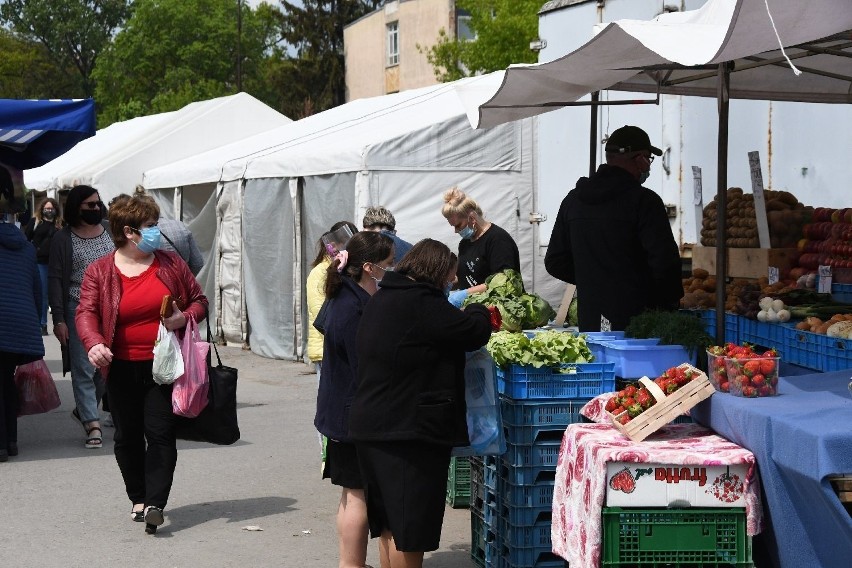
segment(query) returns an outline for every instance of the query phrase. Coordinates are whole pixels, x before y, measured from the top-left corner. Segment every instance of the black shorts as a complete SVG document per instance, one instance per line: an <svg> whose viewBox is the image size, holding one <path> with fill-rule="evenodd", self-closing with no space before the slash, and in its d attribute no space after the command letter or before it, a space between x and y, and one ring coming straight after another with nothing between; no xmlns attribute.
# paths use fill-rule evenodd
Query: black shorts
<svg viewBox="0 0 852 568"><path fill-rule="evenodd" d="M322 478L331 480L332 484L349 489L363 489L363 484L356 449L354 444L327 439L326 460Z"/></svg>
<svg viewBox="0 0 852 568"><path fill-rule="evenodd" d="M397 550L407 552L426 552L438 549L444 515L448 470L451 447L414 441L356 443L363 477L371 536L376 539L385 528L392 533Z"/></svg>

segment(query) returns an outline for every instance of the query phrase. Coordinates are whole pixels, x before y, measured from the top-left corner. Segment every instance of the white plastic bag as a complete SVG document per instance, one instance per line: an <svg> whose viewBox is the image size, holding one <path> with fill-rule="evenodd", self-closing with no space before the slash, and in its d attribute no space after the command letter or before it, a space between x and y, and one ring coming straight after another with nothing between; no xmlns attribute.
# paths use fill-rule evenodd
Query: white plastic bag
<svg viewBox="0 0 852 568"><path fill-rule="evenodd" d="M177 378L184 374L184 364L179 341L173 332L167 330L162 322L159 325L158 335L153 352L154 356L152 372L154 381L161 385L165 385L173 383Z"/></svg>
<svg viewBox="0 0 852 568"><path fill-rule="evenodd" d="M468 456L503 455L507 450L503 425L500 400L498 394L496 375L494 369L494 362L484 347L466 354L465 381L466 415L470 445L465 447L453 447L452 456Z"/></svg>

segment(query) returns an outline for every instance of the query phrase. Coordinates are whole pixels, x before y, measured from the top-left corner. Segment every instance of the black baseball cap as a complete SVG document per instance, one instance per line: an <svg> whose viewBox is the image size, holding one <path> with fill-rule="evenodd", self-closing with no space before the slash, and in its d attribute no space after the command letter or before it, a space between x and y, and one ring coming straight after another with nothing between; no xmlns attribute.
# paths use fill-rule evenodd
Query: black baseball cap
<svg viewBox="0 0 852 568"><path fill-rule="evenodd" d="M610 135L605 146L605 151L611 153L619 153L621 154L646 150L657 156L662 156L662 150L656 147L651 145L649 136L645 131L636 126L627 125L613 131Z"/></svg>

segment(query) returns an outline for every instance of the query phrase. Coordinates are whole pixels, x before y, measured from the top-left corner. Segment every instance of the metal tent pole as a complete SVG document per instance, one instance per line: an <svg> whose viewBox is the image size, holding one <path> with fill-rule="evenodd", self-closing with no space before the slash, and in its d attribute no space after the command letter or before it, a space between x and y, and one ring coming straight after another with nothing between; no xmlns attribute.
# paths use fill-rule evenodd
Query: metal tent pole
<svg viewBox="0 0 852 568"><path fill-rule="evenodd" d="M727 165L729 134L729 107L730 63L720 63L718 67L718 85L717 89L718 113L717 180L716 275L716 345L723 345L725 341L725 303L727 272L726 226L727 222Z"/></svg>
<svg viewBox="0 0 852 568"><path fill-rule="evenodd" d="M597 133L598 111L598 103L600 96L599 90L591 93L591 104L590 141L590 152L589 173L590 177L596 171L597 161Z"/></svg>

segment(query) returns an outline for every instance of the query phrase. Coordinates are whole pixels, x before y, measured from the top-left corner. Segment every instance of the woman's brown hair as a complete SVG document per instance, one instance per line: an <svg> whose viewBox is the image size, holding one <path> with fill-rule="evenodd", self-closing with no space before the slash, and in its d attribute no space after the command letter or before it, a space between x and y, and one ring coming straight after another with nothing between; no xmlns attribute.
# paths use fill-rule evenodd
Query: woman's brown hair
<svg viewBox="0 0 852 568"><path fill-rule="evenodd" d="M409 250L395 267L395 272L409 277L418 282L428 283L442 290L447 283L446 278L457 265L458 260L456 255L444 244L439 241L427 238L418 242Z"/></svg>
<svg viewBox="0 0 852 568"><path fill-rule="evenodd" d="M109 224L113 242L118 249L123 246L129 241L124 232L124 226L139 230L142 224L152 219L159 220L160 210L153 197L142 194L135 194L128 198L115 201L109 211Z"/></svg>
<svg viewBox="0 0 852 568"><path fill-rule="evenodd" d="M363 231L355 234L348 242L346 246L347 262L343 270L338 273L338 268L341 263L340 259L335 258L328 270L324 291L326 298L335 297L343 284L343 278L347 277L357 282L361 279L364 263L377 263L388 258L392 254L394 245L393 240L389 237L380 233Z"/></svg>

